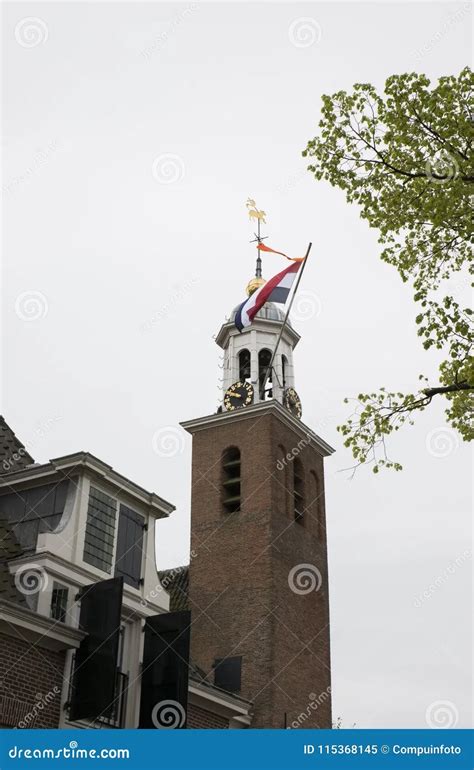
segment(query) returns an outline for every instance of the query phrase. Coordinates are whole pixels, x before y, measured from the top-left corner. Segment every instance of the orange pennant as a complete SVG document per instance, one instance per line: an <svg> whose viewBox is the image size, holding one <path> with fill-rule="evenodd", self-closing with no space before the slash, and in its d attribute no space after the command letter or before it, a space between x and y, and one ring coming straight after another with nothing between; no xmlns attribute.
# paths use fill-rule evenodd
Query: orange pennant
<svg viewBox="0 0 474 770"><path fill-rule="evenodd" d="M291 261L298 262L303 261L303 258L292 258L288 257L285 253L275 250L268 246L267 246L262 242L261 242L257 244L257 249L262 251L274 253L283 256L289 260Z"/></svg>

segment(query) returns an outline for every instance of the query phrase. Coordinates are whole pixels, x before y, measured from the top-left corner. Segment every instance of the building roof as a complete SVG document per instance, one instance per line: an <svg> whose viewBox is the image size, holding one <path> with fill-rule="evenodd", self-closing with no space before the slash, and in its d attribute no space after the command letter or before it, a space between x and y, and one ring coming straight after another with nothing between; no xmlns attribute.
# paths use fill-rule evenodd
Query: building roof
<svg viewBox="0 0 474 770"><path fill-rule="evenodd" d="M251 333L252 329L258 328L264 331L278 334L282 326L286 311L276 303L266 303L258 312L255 317L251 327L246 327L241 334ZM224 321L215 339L217 345L223 349L227 347L229 341L229 337L235 335L240 335L240 333L235 325L235 316L237 311L240 306L236 306L231 313L229 318ZM291 324L289 317L283 329L284 338L288 339L292 347L295 348L301 337Z"/></svg>
<svg viewBox="0 0 474 770"><path fill-rule="evenodd" d="M26 605L26 601L24 596L17 588L15 584L14 578L10 573L8 565L9 561L22 555L23 551L16 538L13 528L6 519L0 518L0 597L5 600L13 602L16 604Z"/></svg>
<svg viewBox="0 0 474 770"><path fill-rule="evenodd" d="M0 487L6 487L10 489L17 484L21 486L30 481L47 483L54 482L61 478L70 478L73 472L87 471L97 476L102 480L137 499L141 503L150 507L150 512L158 518L166 517L175 510L175 506L165 500L155 493L146 490L123 475L117 472L109 465L88 452L77 452L75 453L52 459L47 463L29 465L23 468L12 469L8 477L0 474Z"/></svg>
<svg viewBox="0 0 474 770"><path fill-rule="evenodd" d="M335 450L325 441L310 429L302 420L297 418L287 409L275 399L260 402L232 412L221 412L185 421L179 424L192 435L200 430L206 429L210 426L250 419L261 418L267 415L273 415L290 427L309 445L314 446L323 457L331 455Z"/></svg>
<svg viewBox="0 0 474 770"><path fill-rule="evenodd" d="M255 317L261 319L277 321L283 321L287 312L281 306L272 302L267 302L258 312ZM242 304L238 304L233 310L231 314L230 320L234 321L237 312ZM289 317L286 324L291 327L292 325Z"/></svg>
<svg viewBox="0 0 474 770"><path fill-rule="evenodd" d="M184 565L175 568L159 571L159 576L162 587L170 594L170 611L180 611L189 609L188 595L189 587L189 565Z"/></svg>
<svg viewBox="0 0 474 770"><path fill-rule="evenodd" d="M10 573L8 565L9 561L22 555L24 552L16 536L13 525L9 521L4 511L0 510L0 597L4 600L26 606L26 601L24 596L17 588L13 577ZM4 418L0 414L0 476L4 476L34 464L34 460L17 437Z"/></svg>
<svg viewBox="0 0 474 770"><path fill-rule="evenodd" d="M3 416L0 415L0 474L2 475L28 466L34 463L34 460L6 422Z"/></svg>

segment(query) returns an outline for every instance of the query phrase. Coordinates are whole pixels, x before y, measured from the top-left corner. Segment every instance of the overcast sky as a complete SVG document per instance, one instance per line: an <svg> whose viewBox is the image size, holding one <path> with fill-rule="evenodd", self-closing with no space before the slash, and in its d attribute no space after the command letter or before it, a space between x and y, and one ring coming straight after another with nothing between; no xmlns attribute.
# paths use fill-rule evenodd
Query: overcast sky
<svg viewBox="0 0 474 770"><path fill-rule="evenodd" d="M268 243L298 256L312 239L313 251L304 276L295 326L303 337L295 353L296 385L303 401L304 421L338 450L326 463L334 716L359 727L425 727L429 720L465 728L471 724L471 593L470 452L445 424L442 403L434 404L389 445L391 454L405 465L404 473L375 475L362 468L351 482L342 470L352 463L335 428L348 414L342 398L383 385L410 392L422 371L436 380L437 356L422 351L416 334L410 288L378 256L377 237L339 191L310 177L300 152L316 131L322 94L350 88L357 80L381 86L389 74L416 69L433 78L460 71L471 59L470 20L465 3L95 3L17 3L3 4L3 309L3 415L39 461L87 449L136 482L172 501L178 508L169 521L158 524L159 568L188 562L191 441L178 427L179 421L215 412L218 401L219 355L213 337L232 308L245 297L244 288L253 271L255 249L244 203L249 195L267 212ZM284 267L277 256L263 260L266 278ZM438 588L420 597L436 579Z"/></svg>

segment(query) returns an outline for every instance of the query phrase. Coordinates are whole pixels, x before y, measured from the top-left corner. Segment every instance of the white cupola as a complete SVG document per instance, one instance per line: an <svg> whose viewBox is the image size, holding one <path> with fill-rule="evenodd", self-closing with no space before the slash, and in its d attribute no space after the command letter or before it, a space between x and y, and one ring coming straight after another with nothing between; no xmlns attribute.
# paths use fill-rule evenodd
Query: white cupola
<svg viewBox="0 0 474 770"><path fill-rule="evenodd" d="M293 328L289 320L285 324L276 355L264 389L263 385L285 316L283 306L269 302L256 315L251 326L239 332L235 325L234 321L239 305L232 312L228 321L223 324L216 337L216 342L224 351L222 394L223 403L228 389L236 382L249 383L253 386L253 404L272 399L284 404L284 394L287 389L295 387L293 360L293 350L301 337ZM249 282L246 290L249 295L266 282L258 275Z"/></svg>

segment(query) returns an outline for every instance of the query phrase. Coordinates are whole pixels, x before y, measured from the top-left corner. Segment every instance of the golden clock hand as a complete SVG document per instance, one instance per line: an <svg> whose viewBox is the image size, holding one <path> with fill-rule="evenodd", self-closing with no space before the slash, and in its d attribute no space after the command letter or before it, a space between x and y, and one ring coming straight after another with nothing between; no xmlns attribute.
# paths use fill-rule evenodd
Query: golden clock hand
<svg viewBox="0 0 474 770"><path fill-rule="evenodd" d="M226 391L226 395L240 398L243 397L239 393L231 391Z"/></svg>

